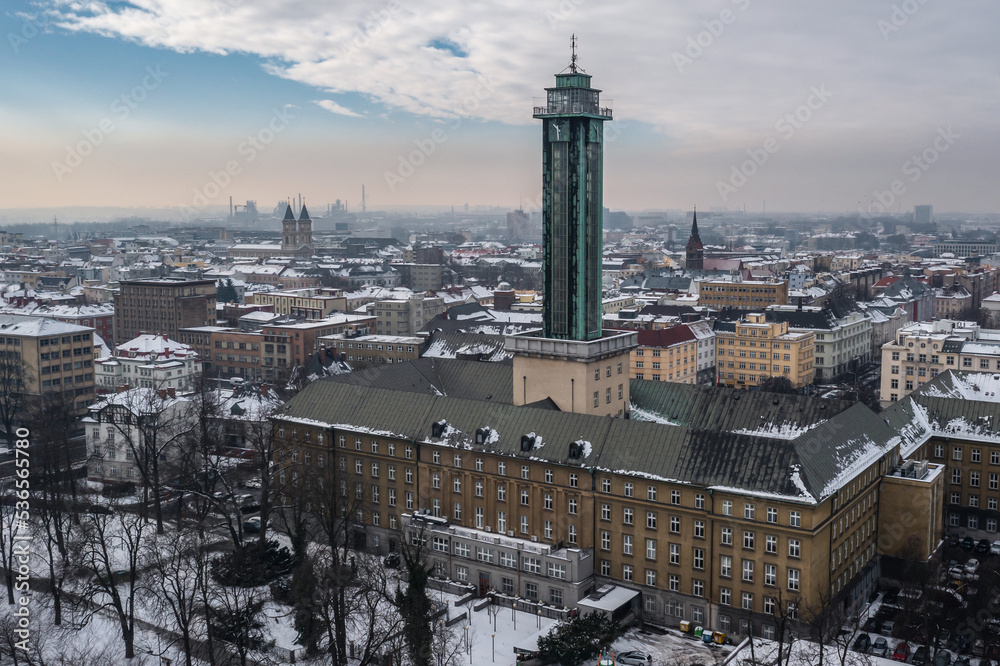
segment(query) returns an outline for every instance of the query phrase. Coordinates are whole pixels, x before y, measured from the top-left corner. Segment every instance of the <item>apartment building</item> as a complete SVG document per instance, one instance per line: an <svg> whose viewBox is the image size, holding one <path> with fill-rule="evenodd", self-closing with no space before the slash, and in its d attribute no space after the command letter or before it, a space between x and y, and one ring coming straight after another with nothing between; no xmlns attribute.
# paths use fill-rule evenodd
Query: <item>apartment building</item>
<svg viewBox="0 0 1000 666"><path fill-rule="evenodd" d="M378 300L374 303L373 312L377 320L377 330L381 334L410 336L415 335L430 320L447 309L443 298L422 293L414 293L409 298Z"/></svg>
<svg viewBox="0 0 1000 666"><path fill-rule="evenodd" d="M0 353L6 358L20 359L23 363L23 381L27 397L47 401L59 399L66 401L77 415L83 415L95 394L94 363L96 357L93 328L64 323L53 319L11 315L0 315Z"/></svg>
<svg viewBox="0 0 1000 666"><path fill-rule="evenodd" d="M716 336L716 372L718 385L740 388L750 388L767 378L779 376L788 378L796 389L813 382L814 376L815 333L809 331L791 331L788 322L769 321L763 312L749 314L737 321L716 320L714 328Z"/></svg>
<svg viewBox="0 0 1000 666"><path fill-rule="evenodd" d="M170 471L169 463L177 458L182 442L181 434L194 426L191 399L177 395L175 389L133 388L112 394L90 407L88 415L81 420L85 427L87 455L87 476L89 480L117 484L127 483L142 484L142 452L154 449L158 451L161 479L167 478Z"/></svg>
<svg viewBox="0 0 1000 666"><path fill-rule="evenodd" d="M897 331L895 340L883 345L881 351L881 374L880 397L883 404L888 404L899 400L917 388L949 370L1000 370L1000 330L980 328L976 323L950 320L928 322L917 322L901 328Z"/></svg>
<svg viewBox="0 0 1000 666"><path fill-rule="evenodd" d="M321 288L317 289L298 289L268 292L254 292L247 294L245 302L249 304L269 306L273 306L273 312L280 314L302 319L323 319L336 312L345 312L347 308L347 300L344 296L343 291L338 289Z"/></svg>
<svg viewBox="0 0 1000 666"><path fill-rule="evenodd" d="M95 361L97 391L102 392L113 392L119 387L123 386L164 389L169 388L178 391L190 391L196 388L202 365L192 347L172 340L166 335L143 334L132 340L117 346L114 355Z"/></svg>
<svg viewBox="0 0 1000 666"><path fill-rule="evenodd" d="M790 332L811 332L815 335L814 364L816 381L829 381L847 376L872 361L872 322L859 310L852 310L838 314L832 308L783 306L770 306L766 313L769 318L788 323Z"/></svg>
<svg viewBox="0 0 1000 666"><path fill-rule="evenodd" d="M784 305L788 303L788 281L776 279L764 280L745 280L726 276L724 277L693 281L692 286L696 285L699 298L699 305L718 310L729 308L744 310L762 311L769 305Z"/></svg>
<svg viewBox="0 0 1000 666"><path fill-rule="evenodd" d="M392 363L401 363L419 358L425 342L424 338L408 336L368 335L355 336L342 334L316 337L316 350L326 349L336 354L338 359L352 364L361 363L377 364Z"/></svg>
<svg viewBox="0 0 1000 666"><path fill-rule="evenodd" d="M311 383L275 418L279 442L275 462L280 483L309 469L330 470L333 486L351 498L361 534L355 544L380 553L395 548L406 518L421 515L437 576L473 583L482 594L491 590L569 608L602 584L613 583L641 593L641 617L662 624L685 620L738 635L774 635L775 617L832 598L850 607L866 597L875 584L880 480L897 460L898 434L865 405L634 379L632 420L507 405L501 397L510 380L498 365L465 376L475 383L396 390L353 379ZM497 383L488 400L447 396L482 394L491 380ZM441 367L442 376L462 375L459 370ZM379 372L406 368L386 365ZM843 442L836 452L827 442Z"/></svg>
<svg viewBox="0 0 1000 666"><path fill-rule="evenodd" d="M268 336L258 331L245 331L231 327L208 326L187 328L180 331L181 341L195 350L203 365L203 371L206 375L224 379L236 377L249 381L264 378L270 381L286 380L293 366L290 361L291 355L286 339L276 342L273 335L267 342Z"/></svg>
<svg viewBox="0 0 1000 666"><path fill-rule="evenodd" d="M391 267L399 273L401 285L415 291L428 291L440 289L443 285L444 268L443 264L401 263L392 263Z"/></svg>
<svg viewBox="0 0 1000 666"><path fill-rule="evenodd" d="M689 384L714 382L715 365L714 333L707 322L696 322L699 331L709 333L701 337L696 332L695 324L687 325L683 324L663 329L637 331L639 346L630 352L630 378L684 383ZM699 347L710 347L710 351Z"/></svg>
<svg viewBox="0 0 1000 666"><path fill-rule="evenodd" d="M178 331L182 328L216 325L216 284L214 280L191 280L171 278L160 278L148 280L121 281L119 293L114 298L115 322L115 342L122 342L131 340L144 333L167 335L170 339L179 340Z"/></svg>
<svg viewBox="0 0 1000 666"><path fill-rule="evenodd" d="M341 313L319 320L285 324L269 324L262 327L261 331L265 337L265 345L276 344L275 352L279 354L279 346L286 345L288 354L287 359L292 366L306 365L316 348L316 338L338 334L359 335L368 335L376 332L376 317L368 315L343 314ZM270 366L268 348L265 346L265 367ZM275 360L280 360L280 354Z"/></svg>

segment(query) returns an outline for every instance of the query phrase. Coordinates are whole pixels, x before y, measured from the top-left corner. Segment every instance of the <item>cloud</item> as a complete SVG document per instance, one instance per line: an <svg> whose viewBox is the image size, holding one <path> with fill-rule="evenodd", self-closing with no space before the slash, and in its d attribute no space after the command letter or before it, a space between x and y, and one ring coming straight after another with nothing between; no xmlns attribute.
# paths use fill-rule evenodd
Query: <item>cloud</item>
<svg viewBox="0 0 1000 666"><path fill-rule="evenodd" d="M331 100L316 100L313 102L322 108L336 114L351 117L362 118L364 116Z"/></svg>

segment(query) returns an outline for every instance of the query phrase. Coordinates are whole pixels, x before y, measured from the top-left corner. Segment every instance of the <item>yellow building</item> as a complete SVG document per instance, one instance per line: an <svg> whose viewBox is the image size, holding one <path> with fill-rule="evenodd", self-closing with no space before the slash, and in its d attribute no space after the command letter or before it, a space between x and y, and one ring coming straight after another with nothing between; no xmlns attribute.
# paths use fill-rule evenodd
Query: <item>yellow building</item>
<svg viewBox="0 0 1000 666"><path fill-rule="evenodd" d="M729 277L697 281L699 300L699 305L718 310L729 308L758 311L763 310L769 305L784 305L788 303L788 281L775 279L763 280L734 280Z"/></svg>
<svg viewBox="0 0 1000 666"><path fill-rule="evenodd" d="M756 387L761 380L778 376L788 378L796 389L813 382L814 376L814 332L790 332L788 322L767 321L764 313L753 313L738 321L717 321L715 329L716 335L716 371L719 385L741 388Z"/></svg>
<svg viewBox="0 0 1000 666"><path fill-rule="evenodd" d="M681 325L673 327L654 330L641 330L637 332L639 346L630 352L630 378L693 384L697 383L698 376L698 340L689 327Z"/></svg>

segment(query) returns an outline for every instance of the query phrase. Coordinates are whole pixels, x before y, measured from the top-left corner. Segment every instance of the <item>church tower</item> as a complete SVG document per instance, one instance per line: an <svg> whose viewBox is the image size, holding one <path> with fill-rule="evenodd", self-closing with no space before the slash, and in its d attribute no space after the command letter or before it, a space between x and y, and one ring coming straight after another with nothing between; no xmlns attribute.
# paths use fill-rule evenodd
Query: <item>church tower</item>
<svg viewBox="0 0 1000 666"><path fill-rule="evenodd" d="M292 210L290 204L286 204L286 211L282 223L282 251L290 251L297 248L297 227L295 218Z"/></svg>
<svg viewBox="0 0 1000 666"><path fill-rule="evenodd" d="M298 222L298 226L296 246L297 248L305 246L312 247L312 221L306 208L305 204L303 204L301 210Z"/></svg>
<svg viewBox="0 0 1000 666"><path fill-rule="evenodd" d="M693 215L693 219L691 233L686 246L686 268L691 269L704 270L704 249L699 234L697 223L697 213L695 208Z"/></svg>

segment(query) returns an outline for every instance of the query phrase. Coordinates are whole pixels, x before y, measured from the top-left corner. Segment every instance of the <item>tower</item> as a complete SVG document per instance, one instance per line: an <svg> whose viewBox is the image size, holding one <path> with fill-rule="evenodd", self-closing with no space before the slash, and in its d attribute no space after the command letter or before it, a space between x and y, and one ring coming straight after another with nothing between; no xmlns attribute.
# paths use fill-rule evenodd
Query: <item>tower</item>
<svg viewBox="0 0 1000 666"><path fill-rule="evenodd" d="M312 246L312 221L304 204L303 203L298 222L297 242L296 247Z"/></svg>
<svg viewBox="0 0 1000 666"><path fill-rule="evenodd" d="M701 270L704 268L704 249L699 234L697 223L697 213L695 208L693 215L693 219L691 233L686 246L686 268Z"/></svg>
<svg viewBox="0 0 1000 666"><path fill-rule="evenodd" d="M548 88L545 106L534 107L533 116L543 121L543 270L544 282L543 329L507 336L504 347L513 354L513 405L523 405L551 400L561 411L627 418L629 410L629 352L637 346L637 332L602 330L602 234L603 122L611 118L611 109L599 107L599 90L590 87L590 76L577 67L574 35L572 60L566 71L556 75L556 87ZM507 285L493 294L503 305Z"/></svg>
<svg viewBox="0 0 1000 666"><path fill-rule="evenodd" d="M546 105L534 108L533 117L542 120L542 137L544 273L544 337L569 340L593 340L601 337L602 258L603 228L603 123L612 117L611 109L599 107L600 90L591 87L591 76L577 66L574 35L572 61L567 69L556 75L556 87L546 89Z"/></svg>
<svg viewBox="0 0 1000 666"><path fill-rule="evenodd" d="M295 249L297 238L297 227L295 218L290 203L286 203L286 209L282 223L282 250L288 250Z"/></svg>

